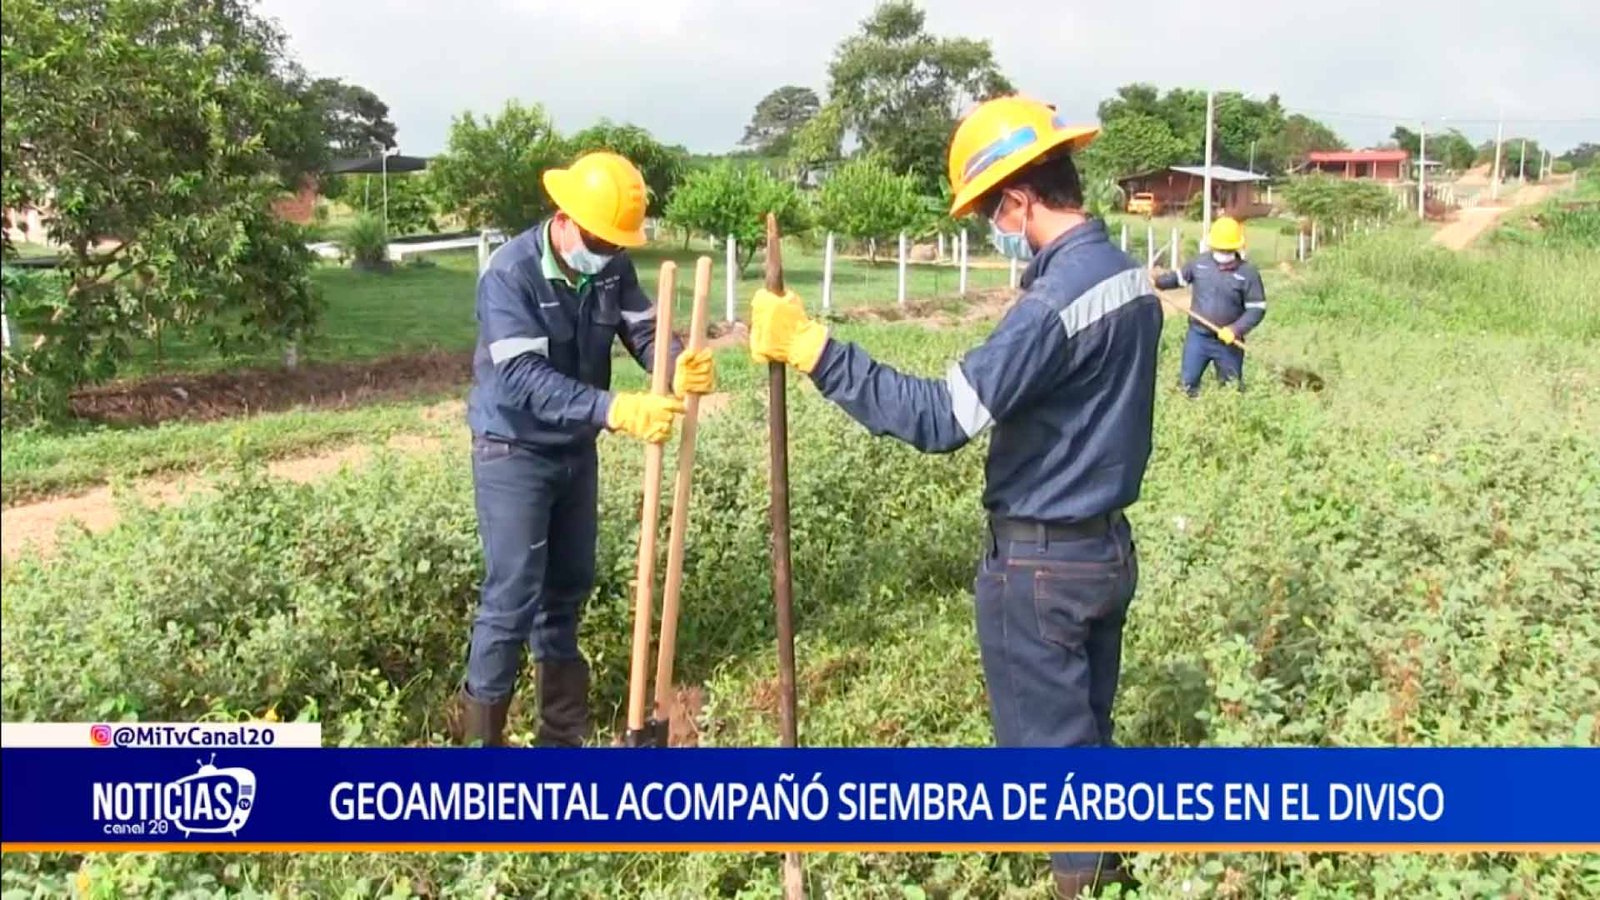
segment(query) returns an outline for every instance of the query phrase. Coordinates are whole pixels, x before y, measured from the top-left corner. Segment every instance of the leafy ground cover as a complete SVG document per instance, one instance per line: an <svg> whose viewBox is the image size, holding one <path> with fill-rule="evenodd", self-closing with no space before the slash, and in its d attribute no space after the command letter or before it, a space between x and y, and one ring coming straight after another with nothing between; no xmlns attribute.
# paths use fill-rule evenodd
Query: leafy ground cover
<svg viewBox="0 0 1600 900"><path fill-rule="evenodd" d="M1118 739L1132 745L1600 745L1599 552L1592 535L1600 514L1600 305L1586 288L1600 276L1593 251L1509 245L1466 258L1406 241L1371 238L1333 250L1274 296L1271 316L1252 344L1247 394L1209 390L1192 403L1172 389L1182 328L1170 322L1164 337L1155 458L1133 518L1143 571L1126 643ZM215 492L173 509L130 511L110 533L68 541L53 559L12 563L4 570L0 702L7 720L277 716L319 719L333 744L442 743L441 703L453 687L480 571L467 460L454 450L395 457L314 487L270 480L245 459ZM809 745L984 745L990 738L971 623L970 586L979 545L982 448L929 458L866 434L799 383L790 391L802 735ZM764 897L777 895L777 858L759 855L213 856L7 855L2 869L5 897L86 896ZM731 351L724 367L733 405L703 425L678 657L683 684L703 689L702 744L774 743L772 630L766 552L764 411L756 372ZM1593 856L1140 855L1141 897L1582 897L1600 892L1600 861ZM600 582L585 625L604 740L621 725L641 455L634 444L604 438ZM840 897L1047 897L1042 856L827 854L809 861L817 895ZM932 374L983 334L984 324L936 332L916 323L841 325L891 362ZM1316 372L1325 387L1305 391L1274 377L1289 368ZM531 714L515 710L512 731L526 738Z"/></svg>

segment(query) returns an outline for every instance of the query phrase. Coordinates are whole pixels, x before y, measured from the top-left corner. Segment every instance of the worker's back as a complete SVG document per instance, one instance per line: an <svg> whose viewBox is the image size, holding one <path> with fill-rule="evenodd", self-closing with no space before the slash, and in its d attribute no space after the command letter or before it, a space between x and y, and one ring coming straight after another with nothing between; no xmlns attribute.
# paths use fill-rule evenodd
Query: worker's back
<svg viewBox="0 0 1600 900"><path fill-rule="evenodd" d="M1068 337L1059 360L1037 362L1055 369L1054 386L996 423L987 465L985 504L992 514L1035 521L1079 521L1127 507L1137 499L1151 449L1157 354L1163 317L1146 272L1108 240L1103 222L1092 220L1067 232L1038 253L1024 276L1026 293L1009 315L1035 316L1039 327L1064 327Z"/></svg>

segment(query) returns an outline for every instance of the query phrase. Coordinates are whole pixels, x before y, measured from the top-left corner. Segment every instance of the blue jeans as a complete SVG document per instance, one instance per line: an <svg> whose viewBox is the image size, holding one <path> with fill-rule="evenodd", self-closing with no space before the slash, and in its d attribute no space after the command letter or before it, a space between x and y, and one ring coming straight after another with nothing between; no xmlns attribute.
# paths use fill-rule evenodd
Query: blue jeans
<svg viewBox="0 0 1600 900"><path fill-rule="evenodd" d="M1244 351L1238 347L1225 345L1213 335L1191 329L1187 335L1183 350L1180 378L1185 390L1192 396L1198 393L1201 379L1208 364L1214 364L1219 381L1225 384L1234 383L1243 388L1243 371Z"/></svg>
<svg viewBox="0 0 1600 900"><path fill-rule="evenodd" d="M1042 747L1109 746L1113 741L1112 709L1119 679L1122 629L1137 584L1137 555L1127 519L1115 512L1104 534L1051 541L991 539L975 585L978 638L996 741L999 746ZM1096 853L1052 853L1052 867L1062 871L1094 869L1101 861ZM1113 857L1103 863L1107 869L1117 864Z"/></svg>
<svg viewBox="0 0 1600 900"><path fill-rule="evenodd" d="M582 606L594 584L597 529L597 455L594 443L563 450L537 450L475 436L472 449L474 492L486 570L470 640L466 687L472 698L490 704L513 693L525 644L535 661L581 659L577 635Z"/></svg>

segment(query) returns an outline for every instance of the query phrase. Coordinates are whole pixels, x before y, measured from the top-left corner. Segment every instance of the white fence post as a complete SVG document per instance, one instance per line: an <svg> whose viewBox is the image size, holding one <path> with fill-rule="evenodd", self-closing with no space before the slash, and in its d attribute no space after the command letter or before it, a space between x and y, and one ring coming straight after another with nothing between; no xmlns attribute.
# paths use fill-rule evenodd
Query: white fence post
<svg viewBox="0 0 1600 900"><path fill-rule="evenodd" d="M1180 236L1179 229L1175 227L1171 230L1169 257L1169 265L1173 270L1177 270L1180 266L1179 252L1180 246Z"/></svg>
<svg viewBox="0 0 1600 900"><path fill-rule="evenodd" d="M1129 247L1129 236L1127 222L1121 223L1120 240L1120 248L1125 254Z"/></svg>
<svg viewBox="0 0 1600 900"><path fill-rule="evenodd" d="M1153 225L1147 225L1147 268L1153 268L1155 264L1155 255L1154 234Z"/></svg>
<svg viewBox="0 0 1600 900"><path fill-rule="evenodd" d="M1306 235L1304 231L1299 231L1297 234L1297 260L1303 262L1306 258Z"/></svg>
<svg viewBox="0 0 1600 900"><path fill-rule="evenodd" d="M937 235L937 261L943 262L945 258L946 243L945 236L942 232Z"/></svg>
<svg viewBox="0 0 1600 900"><path fill-rule="evenodd" d="M822 292L822 309L826 314L831 308L831 285L833 273L835 246L835 236L831 231L826 235Z"/></svg>
<svg viewBox="0 0 1600 900"><path fill-rule="evenodd" d="M906 292L907 284L907 259L908 255L907 238L905 232L901 232L898 237L898 271L897 302L903 306L907 300Z"/></svg>
<svg viewBox="0 0 1600 900"><path fill-rule="evenodd" d="M733 323L736 319L737 263L735 238L730 234L725 242L726 254L726 296L725 307L726 322Z"/></svg>
<svg viewBox="0 0 1600 900"><path fill-rule="evenodd" d="M958 235L958 246L957 250L959 270L959 294L964 297L968 290L968 233L964 230Z"/></svg>
<svg viewBox="0 0 1600 900"><path fill-rule="evenodd" d="M1018 286L1018 260L1014 257L1009 257L1009 286L1014 289Z"/></svg>
<svg viewBox="0 0 1600 900"><path fill-rule="evenodd" d="M490 254L488 243L488 230L480 230L477 250L478 256L478 270L480 274L485 270Z"/></svg>
<svg viewBox="0 0 1600 900"><path fill-rule="evenodd" d="M1311 228L1311 241L1310 248L1313 255L1317 252L1318 240L1319 235L1317 222L1313 220Z"/></svg>

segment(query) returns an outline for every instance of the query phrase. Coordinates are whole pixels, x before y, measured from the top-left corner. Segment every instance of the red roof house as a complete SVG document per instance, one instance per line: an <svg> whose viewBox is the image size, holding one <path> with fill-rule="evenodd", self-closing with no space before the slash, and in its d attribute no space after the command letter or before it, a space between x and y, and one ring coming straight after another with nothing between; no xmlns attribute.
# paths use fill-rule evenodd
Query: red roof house
<svg viewBox="0 0 1600 900"><path fill-rule="evenodd" d="M1405 180L1408 176L1410 157L1408 151L1397 149L1367 150L1351 151L1311 151L1300 170L1307 173L1320 172L1349 179L1368 179L1390 182Z"/></svg>

